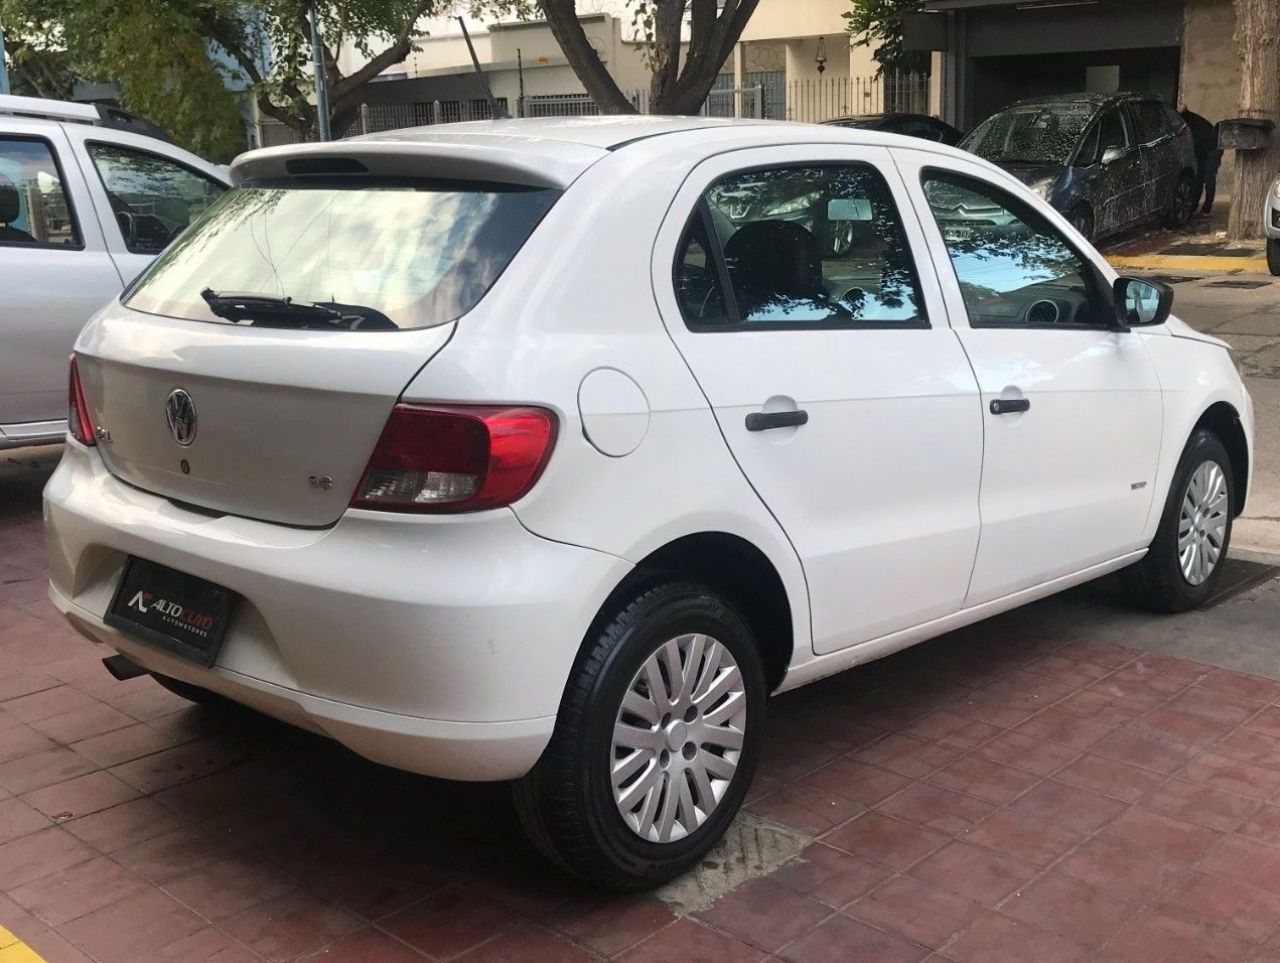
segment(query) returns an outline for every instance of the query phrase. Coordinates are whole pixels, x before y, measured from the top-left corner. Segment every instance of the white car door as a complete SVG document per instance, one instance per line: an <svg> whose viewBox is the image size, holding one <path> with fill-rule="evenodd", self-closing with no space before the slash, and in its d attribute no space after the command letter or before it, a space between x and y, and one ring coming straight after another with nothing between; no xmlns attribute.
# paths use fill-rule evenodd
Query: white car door
<svg viewBox="0 0 1280 963"><path fill-rule="evenodd" d="M174 238L228 189L225 177L214 167L185 151L156 139L130 133L88 126L74 126L67 129L90 189L103 215L103 227L110 250L126 283L133 281Z"/></svg>
<svg viewBox="0 0 1280 963"><path fill-rule="evenodd" d="M6 118L0 128L0 447L45 439L62 433L66 412L68 359L77 334L91 316L117 293L122 282L110 257L88 193L59 126L50 123Z"/></svg>
<svg viewBox="0 0 1280 963"><path fill-rule="evenodd" d="M747 478L786 531L802 563L809 590L814 648L821 655L955 612L963 602L977 545L982 420L973 373L948 323L920 230L887 150L846 145L809 145L732 151L697 166L678 193L655 247L654 281L663 320L710 402L721 432Z"/></svg>
<svg viewBox="0 0 1280 963"><path fill-rule="evenodd" d="M966 605L980 604L1143 548L1143 531L1151 505L1162 430L1162 399L1155 368L1140 334L1116 330L1107 281L1062 220L1031 205L979 165L918 151L895 149L894 155L921 212L953 322L981 387L985 432L981 501L982 535ZM965 213L984 209L981 220Z"/></svg>

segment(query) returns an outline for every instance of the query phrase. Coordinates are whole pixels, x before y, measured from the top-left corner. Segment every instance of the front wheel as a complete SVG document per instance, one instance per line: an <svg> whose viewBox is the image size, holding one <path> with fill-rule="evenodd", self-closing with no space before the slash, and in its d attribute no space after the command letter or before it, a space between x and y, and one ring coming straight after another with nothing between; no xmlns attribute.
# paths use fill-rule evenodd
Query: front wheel
<svg viewBox="0 0 1280 963"><path fill-rule="evenodd" d="M567 685L552 740L534 770L514 786L516 806L528 836L554 863L600 886L622 890L649 888L666 882L697 863L722 836L742 803L759 756L767 694L762 663L750 628L729 603L705 587L690 583L668 583L644 592L624 606L587 645Z"/></svg>
<svg viewBox="0 0 1280 963"><path fill-rule="evenodd" d="M1234 480L1229 456L1217 436L1203 428L1192 435L1179 462L1158 530L1146 557L1123 572L1123 580L1133 600L1142 606L1157 612L1176 613L1199 607L1212 596L1228 552L1234 512Z"/></svg>
<svg viewBox="0 0 1280 963"><path fill-rule="evenodd" d="M1267 240L1266 250L1267 262L1271 274L1275 276L1280 276L1280 239L1271 238Z"/></svg>

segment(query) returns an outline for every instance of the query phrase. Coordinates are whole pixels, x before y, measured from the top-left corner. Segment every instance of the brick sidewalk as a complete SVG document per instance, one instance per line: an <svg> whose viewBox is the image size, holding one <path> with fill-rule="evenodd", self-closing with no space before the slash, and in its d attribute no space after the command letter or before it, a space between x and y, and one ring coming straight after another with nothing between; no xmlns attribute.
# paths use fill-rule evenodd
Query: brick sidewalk
<svg viewBox="0 0 1280 963"><path fill-rule="evenodd" d="M332 963L434 959L572 961L619 957L649 961L850 960L885 963L926 959L972 963L1096 961L1260 961L1280 959L1280 792L1280 683L1073 637L1074 629L1026 613L986 623L774 701L767 752L745 820L786 828L803 852L688 916L655 897L618 898L590 892L547 869L524 847L502 786L457 785L409 776L368 764L330 743L246 713L216 713L188 706L146 679L115 683L100 666L101 652L64 627L45 599L37 484L0 486L0 922L51 963L62 961L284 961L312 955Z"/></svg>

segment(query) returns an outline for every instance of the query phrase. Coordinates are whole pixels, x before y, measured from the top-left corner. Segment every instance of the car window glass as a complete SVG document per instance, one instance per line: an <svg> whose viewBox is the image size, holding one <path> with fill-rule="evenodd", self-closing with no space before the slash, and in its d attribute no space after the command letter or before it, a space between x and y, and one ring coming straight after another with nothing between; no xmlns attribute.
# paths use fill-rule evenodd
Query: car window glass
<svg viewBox="0 0 1280 963"><path fill-rule="evenodd" d="M745 325L772 324L792 326L926 325L922 297L904 231L886 182L874 168L861 163L762 168L732 175L714 184L705 195L706 211L719 238L736 313L729 321ZM686 313L686 320L695 326L699 319Z"/></svg>
<svg viewBox="0 0 1280 963"><path fill-rule="evenodd" d="M1101 128L1099 150L1099 159L1108 150L1114 147L1123 152L1128 150L1131 144L1129 134L1128 127L1123 114L1119 109L1112 109L1104 113L1100 121Z"/></svg>
<svg viewBox="0 0 1280 963"><path fill-rule="evenodd" d="M1147 144L1163 138L1171 132L1169 126L1164 105L1155 101L1141 101L1133 103L1133 108L1137 130L1137 142Z"/></svg>
<svg viewBox="0 0 1280 963"><path fill-rule="evenodd" d="M1087 167L1097 163L1101 157L1099 148L1101 127L1099 123L1093 123L1085 134L1077 154L1075 165L1079 167Z"/></svg>
<svg viewBox="0 0 1280 963"><path fill-rule="evenodd" d="M81 246L79 234L67 200L58 168L48 143L38 139L14 138L0 138L0 245L21 245L77 248Z"/></svg>
<svg viewBox="0 0 1280 963"><path fill-rule="evenodd" d="M132 253L151 254L159 253L184 229L210 206L226 189L223 185L158 155L110 144L90 143L88 150L104 184L110 204L128 248Z"/></svg>
<svg viewBox="0 0 1280 963"><path fill-rule="evenodd" d="M706 225L706 219L700 210L692 219L686 231L676 263L674 283L682 314L689 321L704 324L726 324L728 320L722 285Z"/></svg>
<svg viewBox="0 0 1280 963"><path fill-rule="evenodd" d="M1043 326L1095 324L1104 316L1097 306L1091 268L1056 229L1030 207L989 183L949 173L929 172L924 179L925 193L950 255L972 327L1011 326Z"/></svg>

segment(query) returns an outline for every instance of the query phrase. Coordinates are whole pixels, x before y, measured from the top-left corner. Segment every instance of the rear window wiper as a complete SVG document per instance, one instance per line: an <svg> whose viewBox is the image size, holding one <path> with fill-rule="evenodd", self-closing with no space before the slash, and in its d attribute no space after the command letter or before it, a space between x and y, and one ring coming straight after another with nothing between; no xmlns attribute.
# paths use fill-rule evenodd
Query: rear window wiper
<svg viewBox="0 0 1280 963"><path fill-rule="evenodd" d="M207 288L200 293L214 315L237 323L248 322L254 325L268 327L375 329L396 328L383 314L372 309L348 306L346 311L338 310L336 306L294 300L290 297L253 292L220 292Z"/></svg>

